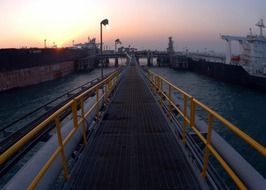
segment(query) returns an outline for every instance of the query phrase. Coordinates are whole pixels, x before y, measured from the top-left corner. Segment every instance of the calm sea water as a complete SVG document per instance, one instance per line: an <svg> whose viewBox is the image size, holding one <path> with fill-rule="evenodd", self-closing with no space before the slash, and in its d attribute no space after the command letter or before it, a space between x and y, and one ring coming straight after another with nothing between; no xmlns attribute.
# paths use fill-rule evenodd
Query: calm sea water
<svg viewBox="0 0 266 190"><path fill-rule="evenodd" d="M40 84L22 88L20 88L0 93L0 128L5 126L10 123L15 119L24 115L52 100L70 90L96 78L101 76L101 69L96 69L91 72L87 73L79 73L71 74L65 77L52 81L45 82ZM114 67L104 69L104 73L108 73L113 71Z"/></svg>
<svg viewBox="0 0 266 190"><path fill-rule="evenodd" d="M265 146L266 144L266 92L255 90L238 85L234 85L215 80L202 75L187 71L178 71L168 68L163 68L154 67L151 70L165 77L176 85L207 105L241 129L243 131ZM265 158L250 148L250 146L244 142L225 127L220 126L215 129L232 145L265 177L266 175L266 165Z"/></svg>

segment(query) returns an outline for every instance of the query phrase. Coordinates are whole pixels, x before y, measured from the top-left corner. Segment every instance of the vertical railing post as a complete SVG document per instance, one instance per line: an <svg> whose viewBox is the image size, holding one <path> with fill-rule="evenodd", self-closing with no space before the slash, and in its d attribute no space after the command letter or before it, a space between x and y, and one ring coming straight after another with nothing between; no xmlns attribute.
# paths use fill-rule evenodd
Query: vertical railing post
<svg viewBox="0 0 266 190"><path fill-rule="evenodd" d="M194 99L192 96L190 99L190 127L192 127L190 128L195 127L195 104Z"/></svg>
<svg viewBox="0 0 266 190"><path fill-rule="evenodd" d="M163 81L161 77L160 79L160 92L159 97L160 95L159 103L162 108L163 102Z"/></svg>
<svg viewBox="0 0 266 190"><path fill-rule="evenodd" d="M77 101L78 100L74 99L71 105L73 117L73 122L74 128L78 128L78 120L77 105Z"/></svg>
<svg viewBox="0 0 266 190"><path fill-rule="evenodd" d="M213 117L209 112L208 117L208 126L207 141L205 148L204 159L203 163L203 167L201 175L204 177L206 177L207 168L209 159L209 147L211 143L211 137L213 122Z"/></svg>
<svg viewBox="0 0 266 190"><path fill-rule="evenodd" d="M182 137L182 141L185 145L186 139L186 130L187 120L186 122L187 114L187 97L184 93L183 97L184 95L183 99L184 97L184 102L183 107L184 105L183 112L184 116L183 120L183 124Z"/></svg>
<svg viewBox="0 0 266 190"><path fill-rule="evenodd" d="M172 105L171 107L172 97L172 87L169 83L168 92L168 96L169 100L168 101L168 117L171 118L171 109Z"/></svg>
<svg viewBox="0 0 266 190"><path fill-rule="evenodd" d="M86 126L85 119L86 121L85 116L84 103L84 99L82 96L81 101L81 117L82 121L83 135L83 143L86 144L87 142L87 140L86 135L87 137L86 130Z"/></svg>
<svg viewBox="0 0 266 190"><path fill-rule="evenodd" d="M64 151L63 139L62 138L61 129L60 125L61 125L59 118L58 117L58 115L55 119L57 134L58 139L58 143L60 147L60 151L62 163L64 171L64 178L67 179L69 178L68 174L68 170L67 163Z"/></svg>

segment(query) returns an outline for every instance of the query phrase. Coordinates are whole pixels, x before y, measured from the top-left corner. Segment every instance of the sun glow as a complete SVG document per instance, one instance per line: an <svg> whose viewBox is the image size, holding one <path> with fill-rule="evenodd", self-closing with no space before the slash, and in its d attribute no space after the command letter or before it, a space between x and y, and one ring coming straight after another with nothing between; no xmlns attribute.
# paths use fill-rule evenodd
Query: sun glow
<svg viewBox="0 0 266 190"><path fill-rule="evenodd" d="M28 7L26 3L20 6L16 11L18 16L13 19L14 26L9 27L19 27L20 32L19 33L21 42L17 41L17 43L22 43L26 46L43 46L44 39L48 40L46 41L48 46L53 46L54 43L60 46L68 46L72 44L72 40L77 39L81 36L88 36L91 31L94 33L98 32L93 30L90 23L99 22L94 20L95 16L89 16L96 14L97 9L90 8L89 1L83 0L37 0L29 3L31 4Z"/></svg>
<svg viewBox="0 0 266 190"><path fill-rule="evenodd" d="M265 11L266 1L260 0L249 1L237 0L226 3L222 1L205 0L204 2L197 0L181 1L183 0L136 0L132 1L128 0L113 0L111 1L103 0L5 0L0 0L0 24L1 28L0 33L0 48L13 47L43 47L44 43L44 39L47 39L47 46L52 47L53 43L63 46L71 46L74 39L76 43L82 43L87 41L88 37L95 38L99 42L100 32L100 22L106 18L110 21L110 25L112 28L109 32L104 27L103 34L104 43L114 47L114 39L121 38L125 46L133 43L138 47L166 48L167 44L167 38L171 35L179 48L188 47L193 43L195 48L203 48L209 41L210 47L215 44L224 50L224 44L219 37L220 33L240 35L244 35L248 28L260 18L266 18ZM224 14L224 10L227 10L228 14ZM247 15L246 12L253 13Z"/></svg>

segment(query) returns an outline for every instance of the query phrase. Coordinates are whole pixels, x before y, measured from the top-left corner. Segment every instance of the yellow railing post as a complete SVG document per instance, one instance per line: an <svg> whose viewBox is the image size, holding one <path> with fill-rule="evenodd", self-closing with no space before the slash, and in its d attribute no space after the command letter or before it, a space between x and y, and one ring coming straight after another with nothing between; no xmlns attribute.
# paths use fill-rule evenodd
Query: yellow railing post
<svg viewBox="0 0 266 190"><path fill-rule="evenodd" d="M168 94L168 99L169 97L168 105L168 116L171 120L171 109L172 105L171 107L172 97L172 87L169 83Z"/></svg>
<svg viewBox="0 0 266 190"><path fill-rule="evenodd" d="M204 156L203 165L202 173L201 173L203 177L206 177L206 173L208 164L209 156L209 149L208 147L211 143L211 137L212 129L213 121L213 117L209 112L208 115L208 129L207 138L207 142L205 146L205 152Z"/></svg>
<svg viewBox="0 0 266 190"><path fill-rule="evenodd" d="M78 128L78 120L77 105L77 101L78 100L74 99L71 105L73 117L73 122L74 128Z"/></svg>
<svg viewBox="0 0 266 190"><path fill-rule="evenodd" d="M194 99L192 96L190 99L190 126L191 128L195 127L195 104Z"/></svg>
<svg viewBox="0 0 266 190"><path fill-rule="evenodd" d="M159 98L160 96L159 103L162 108L163 102L163 81L161 77L160 78L160 85Z"/></svg>
<svg viewBox="0 0 266 190"><path fill-rule="evenodd" d="M184 95L183 99L184 97L184 102L183 107L184 105L183 112L184 112L183 115L184 113L183 124L182 137L182 141L185 145L186 141L186 130L187 120L186 122L187 114L187 97L184 93L183 97Z"/></svg>
<svg viewBox="0 0 266 190"><path fill-rule="evenodd" d="M83 143L86 144L87 142L87 140L86 135L87 137L86 130L86 125L85 121L86 121L85 115L84 104L84 99L82 96L81 101L81 117L82 121L83 135Z"/></svg>
<svg viewBox="0 0 266 190"><path fill-rule="evenodd" d="M61 129L60 125L61 125L60 121L58 117L58 115L55 119L57 134L58 139L58 143L60 147L60 151L62 163L64 171L64 178L67 179L68 179L69 175L68 177L68 172L67 163L64 151L64 147L62 138Z"/></svg>

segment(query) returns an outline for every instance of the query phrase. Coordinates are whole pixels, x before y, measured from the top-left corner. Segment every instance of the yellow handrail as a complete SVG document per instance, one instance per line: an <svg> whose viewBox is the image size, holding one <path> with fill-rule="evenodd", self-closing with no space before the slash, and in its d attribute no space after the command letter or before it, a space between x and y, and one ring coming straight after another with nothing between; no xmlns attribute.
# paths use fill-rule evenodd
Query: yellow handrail
<svg viewBox="0 0 266 190"><path fill-rule="evenodd" d="M82 131L83 142L86 143L86 136L85 123L86 117L90 115L95 108L98 121L100 114L100 106L99 104L107 98L113 90L116 85L117 85L119 77L119 71L115 71L105 79L99 82L92 87L87 90L68 102L63 106L38 125L18 141L4 152L0 156L0 165L4 164L10 157L19 151L24 145L30 141L43 129L53 122L55 123L55 127L57 132L58 140L58 146L49 159L41 169L32 182L28 188L29 189L35 189L40 181L47 171L58 155L61 155L62 164L64 169L64 175L65 179L68 179L68 174L66 157L64 151L65 146L80 126L81 124L83 128ZM60 115L64 113L68 108L71 108L72 117L73 123L73 127L71 131L66 135L65 139L62 138L61 131L61 123L59 119ZM84 107L84 103L89 94L91 94L95 92L96 96L95 103L91 106L87 112L85 112ZM102 87L104 90L101 97L99 91ZM81 111L81 119L78 119L78 111Z"/></svg>
<svg viewBox="0 0 266 190"><path fill-rule="evenodd" d="M155 90L160 96L165 98L165 99L168 104L168 112L171 111L171 107L175 110L181 115L183 119L182 135L182 142L185 143L186 141L186 127L188 123L191 128L199 138L205 145L205 150L203 162L202 175L204 177L206 176L207 166L208 168L209 152L213 155L240 189L247 189L243 181L236 175L235 171L230 167L211 143L211 137L213 122L214 118L221 122L225 126L233 132L251 146L258 152L265 157L266 155L266 148L238 128L227 120L204 104L199 101L192 96L181 89L177 87L169 81L149 70L147 71L147 77L150 82ZM200 131L196 128L195 123L195 115L197 106L201 107L208 115L208 124L207 139L202 135ZM176 105L170 94L174 91L178 93L183 97L183 110ZM190 101L190 115L188 118L187 111L188 101ZM162 104L162 100L159 99L160 105ZM168 94L166 92L168 88ZM166 114L169 115L169 113Z"/></svg>

